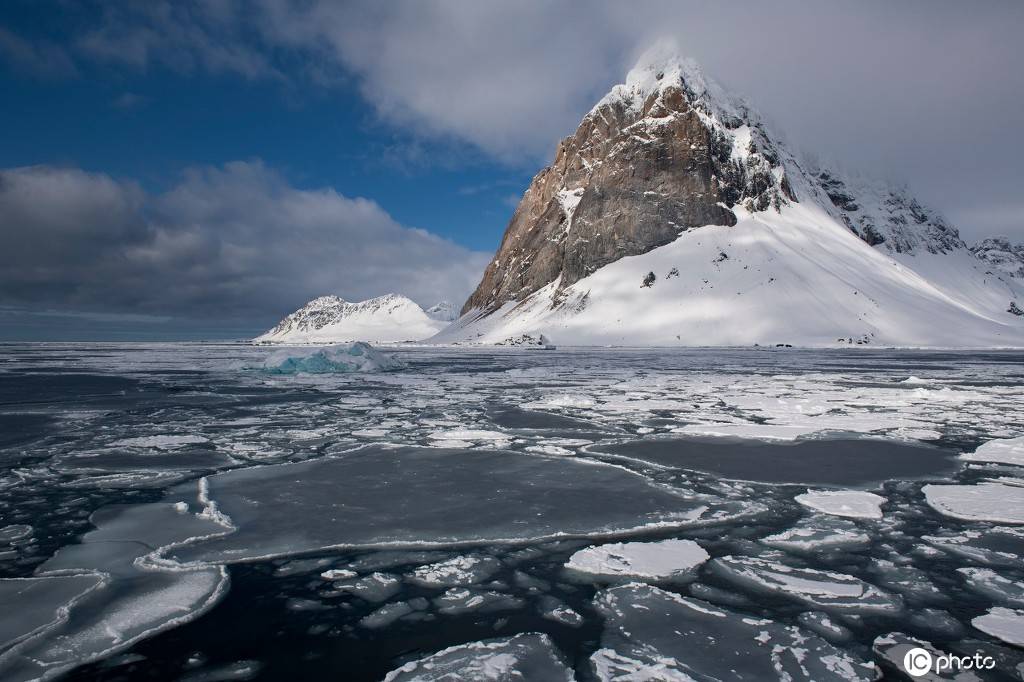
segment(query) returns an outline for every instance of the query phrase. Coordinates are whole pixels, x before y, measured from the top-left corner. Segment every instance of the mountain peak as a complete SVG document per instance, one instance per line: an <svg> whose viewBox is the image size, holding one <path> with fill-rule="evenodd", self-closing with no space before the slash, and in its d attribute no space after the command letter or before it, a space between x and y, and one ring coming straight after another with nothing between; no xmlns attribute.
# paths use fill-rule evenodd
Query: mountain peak
<svg viewBox="0 0 1024 682"><path fill-rule="evenodd" d="M422 339L433 335L452 319L429 314L416 303L402 294L390 293L358 302L349 302L334 294L317 297L283 319L273 328L254 340L269 343L307 343L357 341L391 342Z"/></svg>

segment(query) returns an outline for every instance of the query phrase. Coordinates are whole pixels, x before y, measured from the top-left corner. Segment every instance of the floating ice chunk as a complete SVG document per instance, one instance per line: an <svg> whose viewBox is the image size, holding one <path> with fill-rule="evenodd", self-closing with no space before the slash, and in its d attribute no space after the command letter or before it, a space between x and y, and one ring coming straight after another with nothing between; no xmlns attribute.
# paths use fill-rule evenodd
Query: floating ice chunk
<svg viewBox="0 0 1024 682"><path fill-rule="evenodd" d="M525 448L525 451L536 454L552 456L572 456L574 451L556 445L542 444L540 445L529 446Z"/></svg>
<svg viewBox="0 0 1024 682"><path fill-rule="evenodd" d="M911 385L925 385L933 383L929 381L912 375L902 380L898 383L904 384Z"/></svg>
<svg viewBox="0 0 1024 682"><path fill-rule="evenodd" d="M1014 524L1024 524L1024 488L989 482L975 485L925 485L922 489L928 505L943 515L971 521L987 521Z"/></svg>
<svg viewBox="0 0 1024 682"><path fill-rule="evenodd" d="M604 590L595 599L595 605L606 621L599 651L591 656L591 667L599 680L790 680L796 679L833 680L872 680L876 678L874 664L858 659L805 630L768 620L754 618L645 585L631 584Z"/></svg>
<svg viewBox="0 0 1024 682"><path fill-rule="evenodd" d="M250 680L256 677L263 665L258 661L248 660L242 660L229 664L206 669L188 674L180 678L178 682L229 682L237 680Z"/></svg>
<svg viewBox="0 0 1024 682"><path fill-rule="evenodd" d="M433 599L433 604L439 613L447 615L458 615L475 611L488 612L506 610L515 610L523 607L523 601L508 594L492 591L478 591L462 588L450 588L440 596Z"/></svg>
<svg viewBox="0 0 1024 682"><path fill-rule="evenodd" d="M994 607L984 615L975 618L970 622L975 628L1000 640L1019 647L1024 647L1024 610L1015 610L1002 607Z"/></svg>
<svg viewBox="0 0 1024 682"><path fill-rule="evenodd" d="M948 594L933 583L926 572L911 565L898 565L891 561L880 559L876 559L867 567L877 582L887 588L908 597L912 597L919 601L926 601L942 603L949 601Z"/></svg>
<svg viewBox="0 0 1024 682"><path fill-rule="evenodd" d="M1024 560L1024 529L1010 527L995 527L982 530L971 529L958 534L951 534L936 536L921 536L934 549L965 558L973 563L979 563L988 566L1018 568Z"/></svg>
<svg viewBox="0 0 1024 682"><path fill-rule="evenodd" d="M23 524L13 524L0 528L0 542L5 543L9 543L26 537L32 534L33 530L32 526Z"/></svg>
<svg viewBox="0 0 1024 682"><path fill-rule="evenodd" d="M417 568L406 578L411 582L429 587L440 587L469 585L483 582L500 569L500 562L493 557L471 556L455 557L444 561Z"/></svg>
<svg viewBox="0 0 1024 682"><path fill-rule="evenodd" d="M553 596L547 595L543 595L539 602L542 617L549 620L573 627L580 627L583 623L583 617L576 611Z"/></svg>
<svg viewBox="0 0 1024 682"><path fill-rule="evenodd" d="M956 569L964 577L967 587L973 591L988 597L997 602L1004 603L1019 607L1024 607L1024 584L1007 578L990 569L973 567Z"/></svg>
<svg viewBox="0 0 1024 682"><path fill-rule="evenodd" d="M826 491L810 491L796 496L795 500L802 505L823 513L851 518L882 519L882 514L880 507L885 502L885 498L870 492L848 490Z"/></svg>
<svg viewBox="0 0 1024 682"><path fill-rule="evenodd" d="M826 613L818 612L805 612L798 615L798 619L799 623L809 630L813 631L827 640L834 643L840 643L849 641L853 638L853 634L848 628L837 622Z"/></svg>
<svg viewBox="0 0 1024 682"><path fill-rule="evenodd" d="M562 394L544 398L521 406L524 408L588 408L594 407L597 403L595 399L588 395L580 394Z"/></svg>
<svg viewBox="0 0 1024 682"><path fill-rule="evenodd" d="M406 368L405 364L394 357L380 352L369 344L364 342L351 343L313 349L305 348L291 348L277 351L265 359L259 368L269 373L286 374L304 373L309 374L392 371Z"/></svg>
<svg viewBox="0 0 1024 682"><path fill-rule="evenodd" d="M428 437L437 446L446 447L448 443L478 444L483 443L491 444L495 447L507 447L511 440L510 435L497 431L478 429L452 429L432 432Z"/></svg>
<svg viewBox="0 0 1024 682"><path fill-rule="evenodd" d="M189 475L178 472L160 471L135 471L131 472L81 477L74 480L61 483L61 487L75 489L83 488L124 489L161 488L171 486L187 479Z"/></svg>
<svg viewBox="0 0 1024 682"><path fill-rule="evenodd" d="M692 578L696 568L709 559L709 554L699 545L691 540L679 539L671 539L655 542L637 542L615 543L589 547L573 554L565 566L570 571L606 580L635 579L639 580L662 581Z"/></svg>
<svg viewBox="0 0 1024 682"><path fill-rule="evenodd" d="M323 572L320 575L322 579L331 581L352 579L357 577L359 575L354 571L343 569L331 569Z"/></svg>
<svg viewBox="0 0 1024 682"><path fill-rule="evenodd" d="M472 680L482 682L504 682L508 680L536 680L572 682L575 678L573 672L566 664L548 636L540 633L523 633L510 638L486 640L451 647L424 658L406 664L388 673L383 682L445 682L451 680Z"/></svg>
<svg viewBox="0 0 1024 682"><path fill-rule="evenodd" d="M337 592L351 594L370 602L383 602L398 593L401 588L401 581L396 577L388 574L376 572L352 582L346 583L335 583L332 588Z"/></svg>
<svg viewBox="0 0 1024 682"><path fill-rule="evenodd" d="M381 607L364 617L359 622L360 626L369 629L380 629L388 626L392 624L396 621L412 613L416 610L409 602L402 601L388 604Z"/></svg>
<svg viewBox="0 0 1024 682"><path fill-rule="evenodd" d="M969 461L994 462L1020 466L1024 466L1024 436L1016 438L991 440L983 444L972 453L961 454L962 459Z"/></svg>
<svg viewBox="0 0 1024 682"><path fill-rule="evenodd" d="M344 547L379 547L389 545L450 545L456 543L517 541L566 536L611 536L648 528L689 527L756 516L766 509L755 502L728 501L706 496L689 496L650 483L645 477L619 467L571 458L550 458L493 450L458 451L429 448L390 448L371 446L338 457L230 471L204 478L208 498L236 529L231 534L199 541L170 550L168 556L186 562L229 563Z"/></svg>
<svg viewBox="0 0 1024 682"><path fill-rule="evenodd" d="M177 449L188 445L209 443L208 439L204 437L195 435L155 435L153 436L134 437L116 441L111 444L112 447L134 447L164 449Z"/></svg>
<svg viewBox="0 0 1024 682"><path fill-rule="evenodd" d="M821 430L821 426L805 425L786 425L753 423L733 424L719 424L691 424L671 430L675 433L717 437L732 437L752 439L791 441L803 436L809 435Z"/></svg>
<svg viewBox="0 0 1024 682"><path fill-rule="evenodd" d="M851 613L864 612L896 613L902 610L901 598L889 594L870 584L845 574L806 568L798 568L770 560L748 557L730 556L712 560L708 565L714 575L738 585L761 592L782 595L817 608Z"/></svg>
<svg viewBox="0 0 1024 682"><path fill-rule="evenodd" d="M819 517L802 520L797 526L784 531L764 538L760 541L768 546L800 553L816 553L824 550L837 549L853 549L867 546L870 542L870 537L853 523L842 519L823 519Z"/></svg>

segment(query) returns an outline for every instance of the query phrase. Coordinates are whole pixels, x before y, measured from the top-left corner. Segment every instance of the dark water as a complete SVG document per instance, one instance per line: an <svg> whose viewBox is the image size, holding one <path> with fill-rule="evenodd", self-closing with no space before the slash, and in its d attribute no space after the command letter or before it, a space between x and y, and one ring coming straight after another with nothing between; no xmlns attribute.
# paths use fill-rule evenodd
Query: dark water
<svg viewBox="0 0 1024 682"><path fill-rule="evenodd" d="M231 345L171 344L163 345L11 345L0 347L0 527L30 525L32 534L0 546L0 578L29 578L59 549L79 542L94 526L91 515L113 504L153 504L218 472L336 457L366 445L443 446L467 453L507 450L534 455L606 460L680 495L764 507L756 516L699 527L638 532L629 540L694 539L713 557L759 555L769 550L758 541L813 518L792 499L811 485L868 488L886 497L884 522L851 521L871 538L863 547L770 555L787 564L842 572L899 594L877 572L877 561L903 560L939 591L938 597L909 590L901 594L907 609L896 616L859 615L845 622L853 637L840 647L869 661L874 638L898 630L954 651L984 649L1001 657L990 679L1018 679L1015 668L1024 655L969 625L996 602L966 588L957 568L984 565L950 553L924 554L922 537L978 533L977 547L1024 557L1024 541L987 533L994 525L942 517L923 502L921 479L968 483L994 475L992 470L963 470L954 457L991 437L1024 434L1024 357L1011 353L754 350L562 350L544 353L469 349L401 349L409 371L379 376L269 377L241 367L267 350ZM609 538L580 531L563 540L467 543L457 547L316 549L294 556L229 564L230 588L211 610L193 620L63 673L73 680L224 679L230 671L256 679L375 680L405 662L460 643L526 632L546 632L582 680L590 676L589 656L601 645L603 625L591 602L603 585L569 578L561 567L576 550ZM519 599L515 608L447 616L428 606L417 620L401 620L375 631L359 621L385 603L436 598L440 590L406 582L383 603L338 593L319 575L324 569L365 565L401 578L425 563L470 553L499 559L501 567L479 587ZM875 415L871 438L810 436L790 443L680 437L672 431L711 418L730 423L785 424L786 412L774 404L805 396L828 406L819 417L827 430L840 431L844 419ZM740 613L793 624L809 608L781 595L766 596L701 572L696 584L719 589ZM489 504L501 505L485 471L452 469L459 486L492 493ZM540 616L551 597L584 616L577 628ZM609 500L604 489L589 500L567 495L563 501L582 518ZM130 441L163 436L192 437L194 441L164 448ZM949 632L928 623L927 608L940 611L959 627ZM1024 568L1011 562L997 569L1008 579L1024 582ZM296 497L311 489L296 471L289 488ZM338 480L337 504L357 503ZM103 601L96 599L85 616L103 619ZM452 526L473 527L471 505ZM396 556L397 551L430 551L432 559ZM686 595L691 588L682 583L665 588ZM396 506L409 492L395 487ZM902 383L913 375L927 383Z"/></svg>

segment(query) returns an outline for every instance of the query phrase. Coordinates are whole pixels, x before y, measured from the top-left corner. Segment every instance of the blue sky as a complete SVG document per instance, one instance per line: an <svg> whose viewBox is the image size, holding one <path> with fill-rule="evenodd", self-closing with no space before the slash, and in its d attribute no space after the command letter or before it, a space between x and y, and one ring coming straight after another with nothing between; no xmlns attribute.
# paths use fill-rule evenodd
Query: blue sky
<svg viewBox="0 0 1024 682"><path fill-rule="evenodd" d="M312 297L333 292L353 301L395 290L426 306L444 298L460 304L474 287L531 177L550 161L556 144L656 39L670 38L728 88L746 95L794 149L847 170L909 183L918 198L948 215L969 241L997 233L1024 240L1024 202L1019 191L1020 127L1024 98L1017 30L1024 22L1024 3L998 0L978 5L941 0L706 3L697 1L468 3L460 0L393 2L306 0L7 0L0 10L0 338L182 338L243 336L260 331Z"/></svg>

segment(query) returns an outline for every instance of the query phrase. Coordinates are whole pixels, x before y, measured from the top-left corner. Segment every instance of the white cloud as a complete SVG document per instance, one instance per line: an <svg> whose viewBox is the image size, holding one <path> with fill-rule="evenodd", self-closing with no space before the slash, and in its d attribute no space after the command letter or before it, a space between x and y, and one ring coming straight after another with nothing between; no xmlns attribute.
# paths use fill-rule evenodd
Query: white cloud
<svg viewBox="0 0 1024 682"><path fill-rule="evenodd" d="M0 304L51 308L58 301L65 308L135 314L273 320L315 296L331 292L356 300L393 291L405 294L426 305L445 298L460 302L476 284L489 255L473 252L425 231L400 225L372 200L345 197L330 189L297 189L259 162L232 162L223 167L191 169L179 184L164 194L152 197L133 184L76 169L35 167L0 170Z"/></svg>

